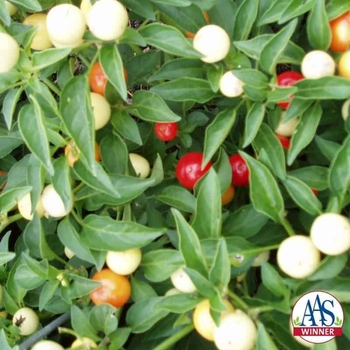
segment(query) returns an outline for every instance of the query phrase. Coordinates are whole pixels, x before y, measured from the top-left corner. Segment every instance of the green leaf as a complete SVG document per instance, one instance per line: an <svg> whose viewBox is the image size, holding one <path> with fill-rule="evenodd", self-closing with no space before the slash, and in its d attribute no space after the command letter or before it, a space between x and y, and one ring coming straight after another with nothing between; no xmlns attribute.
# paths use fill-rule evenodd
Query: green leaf
<svg viewBox="0 0 350 350"><path fill-rule="evenodd" d="M132 141L138 145L142 145L142 141L139 129L137 124L135 120L124 110L113 110L111 117L111 123L116 131L128 140Z"/></svg>
<svg viewBox="0 0 350 350"><path fill-rule="evenodd" d="M230 132L235 122L236 118L236 112L233 108L228 110L225 110L217 114L213 121L208 126L205 131L204 152L202 167L203 168L206 166L216 152L223 143Z"/></svg>
<svg viewBox="0 0 350 350"><path fill-rule="evenodd" d="M20 287L26 290L32 290L38 288L46 281L37 275L27 266L23 264L17 267L15 273L14 278L15 276L16 282Z"/></svg>
<svg viewBox="0 0 350 350"><path fill-rule="evenodd" d="M10 26L11 22L11 17L9 13L9 12L5 6L5 2L4 0L0 0L0 18L2 22L3 22L5 26ZM1 336L3 335L5 334L1 334ZM1 341L0 343L1 345Z"/></svg>
<svg viewBox="0 0 350 350"><path fill-rule="evenodd" d="M212 283L218 288L223 291L228 285L230 281L231 277L231 266L225 239L221 238L218 242L216 254L212 267L209 272L209 278Z"/></svg>
<svg viewBox="0 0 350 350"><path fill-rule="evenodd" d="M276 67L278 63L278 59L287 46L288 42L295 30L297 24L297 20L293 20L286 26L282 29L269 40L264 47L261 52L260 59L260 65L263 70L267 73L274 74Z"/></svg>
<svg viewBox="0 0 350 350"><path fill-rule="evenodd" d="M232 70L232 73L245 84L260 89L262 89L268 86L268 80L267 76L263 73L256 69L251 69L247 68L247 69Z"/></svg>
<svg viewBox="0 0 350 350"><path fill-rule="evenodd" d="M258 20L257 23L258 26L263 26L263 25L275 22L280 18L284 11L286 7L290 4L290 0L273 0L269 2L270 6L267 9L261 16Z"/></svg>
<svg viewBox="0 0 350 350"><path fill-rule="evenodd" d="M124 43L128 44L132 44L144 47L148 45L147 44L143 38L136 29L130 28L126 28L126 29L123 34L123 36L119 39L119 43L121 44ZM135 0L130 0L133 1Z"/></svg>
<svg viewBox="0 0 350 350"><path fill-rule="evenodd" d="M146 121L153 122L178 122L181 118L177 115L170 109L162 98L161 94L157 94L157 91L151 90L152 91L140 90L134 93L133 98L133 103L132 108L136 110L137 116Z"/></svg>
<svg viewBox="0 0 350 350"><path fill-rule="evenodd" d="M300 116L311 106L314 101L310 100L305 100L297 99L293 98L288 108L287 109L282 122L286 122L290 120Z"/></svg>
<svg viewBox="0 0 350 350"><path fill-rule="evenodd" d="M268 163L264 165L266 165L269 169L272 172L281 179L285 179L286 175L285 158L285 154L281 145L275 134L270 127L266 123L262 123L254 140L253 145L258 151L258 153L264 151L268 157Z"/></svg>
<svg viewBox="0 0 350 350"><path fill-rule="evenodd" d="M289 171L288 175L295 177L299 179L305 183L310 187L314 189L320 190L324 190L328 188L328 175L329 173L328 168L319 166L311 166L313 165L301 168Z"/></svg>
<svg viewBox="0 0 350 350"><path fill-rule="evenodd" d="M332 36L328 18L326 13L325 0L317 0L314 6L311 10L308 16L307 25L307 31L308 39L313 48L318 50L327 51L331 42Z"/></svg>
<svg viewBox="0 0 350 350"><path fill-rule="evenodd" d="M147 300L149 298L153 297L157 297L157 294L151 286L151 285L145 282L132 277L130 283L131 281L131 297L134 302L138 302L143 300Z"/></svg>
<svg viewBox="0 0 350 350"><path fill-rule="evenodd" d="M84 75L79 75L81 76L74 77L66 84L62 91L60 101L60 112L65 126L69 134L80 151L80 157L90 167L92 174L96 175L95 148L95 141L94 118L91 106L90 95L88 88L88 77Z"/></svg>
<svg viewBox="0 0 350 350"><path fill-rule="evenodd" d="M94 167L95 174L93 173L91 168L86 167L86 165L82 162L78 161L74 163L74 172L78 178L82 180L87 185L96 190L117 198L120 198L120 194L118 190L112 183L110 178L102 166L97 162L94 163Z"/></svg>
<svg viewBox="0 0 350 350"><path fill-rule="evenodd" d="M317 79L304 79L299 81L294 84L294 86L298 87L298 91L295 93L294 98L306 100L328 100L335 99L340 100L347 99L350 95L350 80L337 76L328 76Z"/></svg>
<svg viewBox="0 0 350 350"><path fill-rule="evenodd" d="M208 279L201 274L200 272L195 269L189 268L188 267L184 268L184 270L188 275L195 286L197 290L202 295L208 298L216 294L217 291L214 284Z"/></svg>
<svg viewBox="0 0 350 350"><path fill-rule="evenodd" d="M334 158L341 147L339 144L332 141L326 140L316 135L315 138L315 142L319 149L322 154L327 158L329 162L333 161Z"/></svg>
<svg viewBox="0 0 350 350"><path fill-rule="evenodd" d="M127 100L127 89L123 71L123 63L117 45L106 45L101 48L99 56L101 65L109 81L115 88L123 100Z"/></svg>
<svg viewBox="0 0 350 350"><path fill-rule="evenodd" d="M23 91L23 88L13 88L7 92L2 104L2 109L1 111L3 115L8 130L10 130L12 126L13 117L17 106L18 101Z"/></svg>
<svg viewBox="0 0 350 350"><path fill-rule="evenodd" d="M97 263L93 255L91 254L90 250L85 247L82 243L79 235L75 228L71 223L68 216L58 223L57 231L58 237L62 244L69 249L74 252L76 256L83 260L96 265Z"/></svg>
<svg viewBox="0 0 350 350"><path fill-rule="evenodd" d="M223 223L222 234L225 236L239 236L245 238L249 238L255 235L264 227L268 220L267 216L255 210L253 206L250 204L248 205L242 206L233 212L230 213L225 219Z"/></svg>
<svg viewBox="0 0 350 350"><path fill-rule="evenodd" d="M155 21L156 19L154 12L154 10L150 1L148 0L142 1L142 3L141 3L137 0L123 0L123 4L137 14L145 18Z"/></svg>
<svg viewBox="0 0 350 350"><path fill-rule="evenodd" d="M50 48L42 51L38 51L34 52L32 58L33 66L33 70L35 71L39 71L43 69L44 68L49 67L65 58L71 53L72 49L70 48Z"/></svg>
<svg viewBox="0 0 350 350"><path fill-rule="evenodd" d="M256 343L257 348L262 350L265 349L274 350L278 350L278 348L272 339L270 334L267 331L263 323L259 323L258 326L257 345Z"/></svg>
<svg viewBox="0 0 350 350"><path fill-rule="evenodd" d="M165 298L157 305L157 309L163 310L177 314L182 314L190 311L194 309L198 303L202 300L195 295L191 293L183 293L175 295L163 297Z"/></svg>
<svg viewBox="0 0 350 350"><path fill-rule="evenodd" d="M103 332L107 335L111 335L112 332L115 332L118 327L118 319L115 314L117 309L108 304L102 304L94 307L91 311L89 315L89 319L91 326L95 329L93 330Z"/></svg>
<svg viewBox="0 0 350 350"><path fill-rule="evenodd" d="M244 148L248 146L254 140L262 122L265 114L265 105L261 103L257 102L253 104L248 113L245 120L244 140L242 148L243 147Z"/></svg>
<svg viewBox="0 0 350 350"><path fill-rule="evenodd" d="M259 0L244 0L237 9L234 20L233 37L234 40L246 40L248 37L254 25L254 23L257 17L259 6Z"/></svg>
<svg viewBox="0 0 350 350"><path fill-rule="evenodd" d="M131 327L133 333L137 334L146 332L148 330L157 322L167 316L169 312L158 307L159 304L163 301L163 297L154 297L138 302L134 303L128 310L126 316L126 321L129 327Z"/></svg>
<svg viewBox="0 0 350 350"><path fill-rule="evenodd" d="M11 3L17 7L24 10L24 11L33 12L38 12L42 10L42 7L38 0L11 0Z"/></svg>
<svg viewBox="0 0 350 350"><path fill-rule="evenodd" d="M323 111L320 104L316 103L308 108L303 114L300 119L299 123L297 125L294 133L291 140L291 146L288 151L287 162L288 166L292 164L299 154L306 146L310 144L314 137L318 126L322 116Z"/></svg>
<svg viewBox="0 0 350 350"><path fill-rule="evenodd" d="M192 101L200 103L204 103L210 100L215 96L211 88L211 84L207 80L195 78L182 77L169 82L162 83L152 87L150 91L155 93L159 95L166 100L182 102L188 101Z"/></svg>
<svg viewBox="0 0 350 350"><path fill-rule="evenodd" d="M176 58L178 59L171 60L164 63L161 68L152 75L147 81L150 82L165 80L172 80L183 77L192 78L203 78L205 74L205 70L201 61L191 59L183 58Z"/></svg>
<svg viewBox="0 0 350 350"><path fill-rule="evenodd" d="M222 147L221 149L220 147L218 158L216 162L214 163L213 167L217 174L219 179L220 184L221 194L223 194L231 184L232 178L232 170L228 155L227 154Z"/></svg>
<svg viewBox="0 0 350 350"><path fill-rule="evenodd" d="M188 223L182 215L177 209L172 208L171 211L174 217L179 238L179 247L180 251L183 256L186 266L196 270L204 276L208 275L207 274L207 267L204 255L203 256L202 248L200 243L199 238L194 230Z"/></svg>
<svg viewBox="0 0 350 350"><path fill-rule="evenodd" d="M32 190L30 186L25 186L23 187L18 187L10 189L0 195L0 215L7 213L9 211L14 208L18 201L28 193Z"/></svg>
<svg viewBox="0 0 350 350"><path fill-rule="evenodd" d="M329 177L329 187L333 194L339 196L343 198L349 189L350 183L350 135L344 141L341 147L335 155L332 162L330 166Z"/></svg>
<svg viewBox="0 0 350 350"><path fill-rule="evenodd" d="M340 274L341 272L346 266L348 259L348 257L346 253L336 256L327 256L322 260L320 265L316 271L311 275L306 278L310 281L313 281L326 279L330 279L334 278Z"/></svg>
<svg viewBox="0 0 350 350"><path fill-rule="evenodd" d="M23 138L25 141L27 146L31 151L36 156L51 175L54 173L53 165L52 164L47 133L44 116L42 111L40 105L34 96L30 96L32 104L28 104L22 107L20 111L18 121L19 129Z"/></svg>
<svg viewBox="0 0 350 350"><path fill-rule="evenodd" d="M77 305L72 305L71 310L71 317L72 327L73 329L79 336L84 337L88 337L91 339L98 340L98 338L96 332L90 324L86 314L83 310L79 309Z"/></svg>
<svg viewBox="0 0 350 350"><path fill-rule="evenodd" d="M16 255L14 252L0 252L0 266L5 264L10 261L14 259Z"/></svg>
<svg viewBox="0 0 350 350"><path fill-rule="evenodd" d="M71 178L69 166L66 157L59 157L54 162L54 175L52 178L52 183L55 189L61 198L64 204L65 210L69 211L73 204L73 197L71 187Z"/></svg>
<svg viewBox="0 0 350 350"><path fill-rule="evenodd" d="M158 228L149 228L131 221L116 221L109 217L105 217L91 214L85 217L82 223L82 230L80 235L81 241L84 245L92 249L103 251L113 250L116 251L122 251L134 248L140 248L148 244L160 236L164 233L164 229Z"/></svg>
<svg viewBox="0 0 350 350"><path fill-rule="evenodd" d="M312 189L306 184L300 180L296 178L291 176L287 176L283 183L293 201L302 209L307 212L311 215L320 215L322 212L322 204L312 191Z"/></svg>
<svg viewBox="0 0 350 350"><path fill-rule="evenodd" d="M200 58L201 54L195 50L189 42L179 30L174 27L163 24L157 23L153 23L143 27L140 31L140 33L148 44L157 48L167 53L177 56L191 58Z"/></svg>
<svg viewBox="0 0 350 350"><path fill-rule="evenodd" d="M263 261L261 265L261 273L262 281L265 287L272 293L277 296L286 296L289 294L289 290L282 278L272 265L267 262Z"/></svg>
<svg viewBox="0 0 350 350"><path fill-rule="evenodd" d="M342 0L334 0L332 1L327 3L326 5L326 9L329 21L330 20L332 20L338 17L343 14L347 11L350 11L350 3L346 2L345 2Z"/></svg>
<svg viewBox="0 0 350 350"><path fill-rule="evenodd" d="M269 217L276 222L280 222L280 221L284 214L284 202L276 181L269 170L262 164L250 156L243 152L239 152L247 162L250 173L250 198L255 209Z"/></svg>
<svg viewBox="0 0 350 350"><path fill-rule="evenodd" d="M56 291L60 285L61 282L57 279L56 280L48 281L45 284L40 294L39 299L39 311L42 311L45 307L50 301L54 295Z"/></svg>
<svg viewBox="0 0 350 350"><path fill-rule="evenodd" d="M170 275L183 265L183 259L180 252L176 250L168 249L161 249L148 252L143 256L141 265L144 269L145 273L145 277L152 282L160 282L164 281L170 277Z"/></svg>
<svg viewBox="0 0 350 350"><path fill-rule="evenodd" d="M192 227L196 233L199 239L212 238L220 237L221 231L221 197L220 184L217 175L213 169L210 169L209 171L200 181L195 187L197 200L196 204L196 208L192 225Z"/></svg>
<svg viewBox="0 0 350 350"><path fill-rule="evenodd" d="M23 237L25 245L29 249L30 253L39 258L50 260L57 258L55 254L50 247L47 242L47 237L40 219L36 213L33 218L27 225L23 233Z"/></svg>
<svg viewBox="0 0 350 350"><path fill-rule="evenodd" d="M191 213L195 213L196 203L196 199L191 192L182 187L178 186L168 186L163 189L161 193L156 196L157 199L164 203L183 211Z"/></svg>
<svg viewBox="0 0 350 350"><path fill-rule="evenodd" d="M317 0L292 0L284 10L283 15L279 18L278 23L279 24L283 24L294 18L303 14L309 11L316 6L318 6L316 4Z"/></svg>

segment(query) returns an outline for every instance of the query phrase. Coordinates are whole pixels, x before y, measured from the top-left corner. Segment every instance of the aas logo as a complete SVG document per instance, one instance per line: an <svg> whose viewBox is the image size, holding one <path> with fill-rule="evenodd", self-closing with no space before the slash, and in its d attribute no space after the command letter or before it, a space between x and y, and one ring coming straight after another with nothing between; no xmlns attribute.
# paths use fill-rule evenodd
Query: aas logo
<svg viewBox="0 0 350 350"><path fill-rule="evenodd" d="M291 319L293 327L293 335L298 336L308 342L317 344L327 342L338 336L342 336L342 326L344 322L344 314L343 309L339 301L334 296L327 292L321 291L312 291L301 296L295 304L292 311Z"/></svg>

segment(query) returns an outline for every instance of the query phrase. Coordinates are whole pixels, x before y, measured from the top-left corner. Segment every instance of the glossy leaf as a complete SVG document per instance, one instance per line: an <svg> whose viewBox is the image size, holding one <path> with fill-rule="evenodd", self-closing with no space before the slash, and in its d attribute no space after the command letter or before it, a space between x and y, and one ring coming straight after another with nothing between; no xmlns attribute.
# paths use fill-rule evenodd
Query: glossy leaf
<svg viewBox="0 0 350 350"><path fill-rule="evenodd" d="M261 51L260 60L260 65L263 70L268 73L272 74L275 72L276 66L278 63L278 59L287 46L288 42L296 28L297 22L295 19L282 29L268 41Z"/></svg>
<svg viewBox="0 0 350 350"><path fill-rule="evenodd" d="M329 162L333 161L334 158L337 153L341 147L338 143L324 139L316 135L315 138L315 142L317 145L322 154L329 160Z"/></svg>
<svg viewBox="0 0 350 350"><path fill-rule="evenodd" d="M245 120L244 140L242 148L243 147L244 148L251 144L252 140L253 141L257 134L262 123L265 113L265 105L261 103L257 102L253 104L248 113Z"/></svg>
<svg viewBox="0 0 350 350"><path fill-rule="evenodd" d="M266 262L263 262L261 266L261 275L264 286L272 293L277 296L287 296L289 291L287 287L282 278L272 265Z"/></svg>
<svg viewBox="0 0 350 350"><path fill-rule="evenodd" d="M244 0L237 9L234 20L233 37L234 40L246 40L248 37L253 27L258 13L259 5L259 0Z"/></svg>
<svg viewBox="0 0 350 350"><path fill-rule="evenodd" d="M159 95L166 100L182 102L188 101L192 101L200 103L204 103L208 101L214 97L214 94L211 88L210 84L207 80L195 78L182 77L169 82L162 83L152 87L150 91L155 93Z"/></svg>
<svg viewBox="0 0 350 350"><path fill-rule="evenodd" d="M195 187L197 201L196 204L196 209L194 214L194 218L192 223L192 227L196 232L199 238L199 239L210 238L215 238L221 236L221 197L220 184L217 175L213 169L210 169L209 171L200 181Z"/></svg>
<svg viewBox="0 0 350 350"><path fill-rule="evenodd" d="M29 12L37 12L42 10L42 7L38 0L11 0L11 3L15 5L17 7Z"/></svg>
<svg viewBox="0 0 350 350"><path fill-rule="evenodd" d="M225 140L232 128L235 122L236 118L236 111L231 109L225 110L216 115L215 119L207 127L205 132L204 151L202 166L203 169L212 158L216 152Z"/></svg>
<svg viewBox="0 0 350 350"><path fill-rule="evenodd" d="M90 99L90 94L88 90L88 80L87 76L78 76L71 79L62 90L60 102L60 112L65 126L72 139L80 151L80 156L89 166L93 175L96 175L94 148L95 139L94 120Z"/></svg>
<svg viewBox="0 0 350 350"><path fill-rule="evenodd" d="M182 314L190 311L194 309L196 306L201 300L196 295L187 293L181 293L179 294L165 297L157 306L157 308L163 310L177 314Z"/></svg>
<svg viewBox="0 0 350 350"><path fill-rule="evenodd" d="M270 171L264 165L257 161L252 157L243 152L239 152L243 157L247 161L250 173L250 197L253 205L256 210L266 215L276 222L279 222L283 216L284 212L284 202L276 181Z"/></svg>
<svg viewBox="0 0 350 350"><path fill-rule="evenodd" d="M294 96L296 98L305 100L309 100L314 99L314 100L347 99L350 94L350 80L337 76L329 76L318 79L305 79L298 81L295 85L298 89Z"/></svg>
<svg viewBox="0 0 350 350"><path fill-rule="evenodd" d="M123 100L126 100L127 96L127 89L123 71L123 63L117 45L106 45L102 47L99 57L101 65L109 81L115 88Z"/></svg>
<svg viewBox="0 0 350 350"><path fill-rule="evenodd" d="M71 52L73 50L70 48L62 48L64 49L56 48L51 48L41 51L37 51L33 53L32 59L33 65L33 70L35 70L39 71L56 63L67 57Z"/></svg>
<svg viewBox="0 0 350 350"><path fill-rule="evenodd" d="M146 121L153 122L178 122L181 118L173 112L171 110L167 105L163 99L161 94L157 95L157 91L152 91L141 90L136 92L133 96L133 103L132 107L136 110L138 116L142 119Z"/></svg>
<svg viewBox="0 0 350 350"><path fill-rule="evenodd" d="M183 265L183 259L181 254L178 250L166 249L161 249L148 252L143 256L141 265L145 271L145 277L149 280L153 282L160 282L164 281L170 277L170 275Z"/></svg>
<svg viewBox="0 0 350 350"><path fill-rule="evenodd" d="M218 243L216 254L212 267L209 272L209 279L215 286L221 290L224 290L228 285L230 281L231 275L231 266L225 239L221 238Z"/></svg>
<svg viewBox="0 0 350 350"><path fill-rule="evenodd" d="M229 214L225 219L223 223L222 234L225 236L239 236L244 238L248 238L253 236L257 234L268 221L268 217L260 212L257 212L251 204L242 206L235 211Z"/></svg>
<svg viewBox="0 0 350 350"><path fill-rule="evenodd" d="M196 270L204 276L207 275L207 269L206 262L204 257L199 239L196 233L193 228L189 225L180 212L176 209L172 208L171 211L174 217L179 238L179 248L184 260L187 267L191 268Z"/></svg>
<svg viewBox="0 0 350 350"><path fill-rule="evenodd" d="M317 0L314 6L311 10L308 16L307 25L307 31L308 39L313 48L318 50L327 51L331 42L331 36L332 36L328 18L326 13L325 0Z"/></svg>
<svg viewBox="0 0 350 350"><path fill-rule="evenodd" d="M289 194L295 203L302 209L307 212L311 215L320 215L322 212L322 204L312 191L310 187L301 180L291 176L287 176L283 183Z"/></svg>
<svg viewBox="0 0 350 350"><path fill-rule="evenodd" d="M90 250L85 247L82 243L79 235L75 228L70 221L68 217L61 220L57 228L58 237L64 246L70 249L77 256L81 259L85 261L89 262L96 265L96 261L94 257L91 253Z"/></svg>
<svg viewBox="0 0 350 350"><path fill-rule="evenodd" d="M281 24L285 23L292 19L305 13L309 11L316 6L318 6L316 4L317 0L292 0L284 10L284 11L281 17L279 18L278 23Z"/></svg>
<svg viewBox="0 0 350 350"><path fill-rule="evenodd" d="M5 97L3 101L2 108L2 112L6 125L9 130L11 129L12 125L13 118L18 101L24 89L20 88L15 88L10 90L9 90Z"/></svg>
<svg viewBox="0 0 350 350"><path fill-rule="evenodd" d="M145 18L149 19L153 21L157 18L155 18L154 10L150 1L146 0L141 3L139 1L135 0L123 0L123 4L124 4L134 12L139 15Z"/></svg>
<svg viewBox="0 0 350 350"><path fill-rule="evenodd" d="M131 281L131 296L134 302L138 302L143 300L147 300L149 298L158 296L157 295L157 294L151 286L151 285L146 282L137 279L133 277L132 277L130 283Z"/></svg>
<svg viewBox="0 0 350 350"><path fill-rule="evenodd" d="M314 102L310 100L306 100L296 99L294 98L285 113L283 121L286 122L296 117L297 117L301 116L310 106Z"/></svg>
<svg viewBox="0 0 350 350"><path fill-rule="evenodd" d="M348 254L344 253L343 254L335 256L328 256L326 257L322 260L320 265L316 271L311 275L306 278L310 281L314 281L324 279L330 279L334 278L342 272L342 271L346 266L348 259L347 255Z"/></svg>
<svg viewBox="0 0 350 350"><path fill-rule="evenodd" d="M111 117L111 123L115 129L115 130L119 132L122 136L138 145L142 145L142 141L140 133L137 124L133 118L125 111L119 110L113 110Z"/></svg>
<svg viewBox="0 0 350 350"><path fill-rule="evenodd" d="M329 186L333 194L339 196L344 197L349 188L350 184L350 135L344 141L341 147L335 156L331 164L329 174Z"/></svg>
<svg viewBox="0 0 350 350"><path fill-rule="evenodd" d="M0 215L4 214L11 210L13 208L14 208L18 201L25 195L31 191L31 187L29 186L26 186L22 187L18 187L11 189L10 189L4 193L0 194Z"/></svg>
<svg viewBox="0 0 350 350"><path fill-rule="evenodd" d="M52 175L54 171L52 163L51 158L49 147L49 143L45 123L45 119L41 109L40 105L36 99L31 95L31 100L32 104L30 104L23 106L19 114L19 118L18 122L20 131L22 136L25 141L27 146L32 152L41 162L48 172Z"/></svg>
<svg viewBox="0 0 350 350"><path fill-rule="evenodd" d="M309 186L314 189L321 190L325 190L328 186L328 176L329 172L328 168L319 166L309 166L289 171L288 174L299 179L305 183Z"/></svg>
<svg viewBox="0 0 350 350"><path fill-rule="evenodd" d="M258 20L257 23L258 26L263 26L263 25L275 22L280 18L284 11L286 7L290 4L290 0L272 0L274 1L270 1L270 5L267 9L261 16Z"/></svg>
<svg viewBox="0 0 350 350"><path fill-rule="evenodd" d="M270 127L266 124L262 123L258 132L254 140L253 145L258 151L259 154L263 150L268 157L268 163L264 165L266 165L272 173L273 173L281 179L283 179L286 177L285 156L283 149L279 141Z"/></svg>
<svg viewBox="0 0 350 350"><path fill-rule="evenodd" d="M156 238L161 236L164 232L164 229L149 228L130 221L116 221L109 217L105 217L92 214L83 219L82 226L82 230L80 235L81 241L86 247L102 251L114 250L115 251L122 251L134 248L139 248L148 244Z"/></svg>
<svg viewBox="0 0 350 350"><path fill-rule="evenodd" d="M193 213L195 212L196 204L196 199L191 193L191 192L182 187L178 186L169 186L165 188L160 194L156 196L157 199L173 207L186 212Z"/></svg>
<svg viewBox="0 0 350 350"><path fill-rule="evenodd" d="M288 151L287 162L288 165L291 165L299 154L306 146L310 144L314 137L323 113L322 107L318 104L314 104L307 109L302 115L293 135L291 141L291 146Z"/></svg>
<svg viewBox="0 0 350 350"><path fill-rule="evenodd" d="M254 59L259 60L263 49L266 45L274 36L273 34L263 34L252 39L244 41L234 41L233 45L248 56ZM285 63L300 64L305 54L304 50L289 40L282 52L277 58L277 63Z"/></svg>
<svg viewBox="0 0 350 350"><path fill-rule="evenodd" d="M132 332L137 334L145 332L151 328L155 323L167 316L169 312L158 307L163 300L163 297L154 297L135 303L128 309L126 317L126 321L128 325L132 330Z"/></svg>
<svg viewBox="0 0 350 350"><path fill-rule="evenodd" d="M270 334L268 332L263 324L264 323L259 323L258 327L257 344L257 349L261 349L278 350L278 348L272 339Z"/></svg>
<svg viewBox="0 0 350 350"><path fill-rule="evenodd" d="M182 57L193 58L200 58L201 54L195 50L180 31L174 27L163 24L154 23L146 26L141 29L140 33L148 44L170 54Z"/></svg>

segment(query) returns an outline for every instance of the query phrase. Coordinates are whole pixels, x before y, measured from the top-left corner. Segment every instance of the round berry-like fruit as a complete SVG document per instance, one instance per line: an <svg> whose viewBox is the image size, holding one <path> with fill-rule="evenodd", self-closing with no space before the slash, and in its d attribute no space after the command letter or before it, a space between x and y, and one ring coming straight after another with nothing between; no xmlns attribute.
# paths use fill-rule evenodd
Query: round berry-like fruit
<svg viewBox="0 0 350 350"><path fill-rule="evenodd" d="M177 290L183 293L193 293L197 290L195 286L190 278L183 268L182 267L177 270L170 276L172 283Z"/></svg>

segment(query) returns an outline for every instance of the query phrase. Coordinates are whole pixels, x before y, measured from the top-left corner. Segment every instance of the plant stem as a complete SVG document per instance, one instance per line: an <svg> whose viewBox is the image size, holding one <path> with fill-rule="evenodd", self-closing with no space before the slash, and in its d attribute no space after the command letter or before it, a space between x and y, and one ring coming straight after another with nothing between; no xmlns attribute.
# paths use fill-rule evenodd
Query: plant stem
<svg viewBox="0 0 350 350"><path fill-rule="evenodd" d="M183 338L188 334L194 329L194 325L192 323L184 327L176 333L172 335L172 336L168 338L152 350L168 350L170 346L171 346L177 343L177 342Z"/></svg>
<svg viewBox="0 0 350 350"><path fill-rule="evenodd" d="M43 81L53 92L59 96L61 95L61 92L59 88L52 82L47 78L43 79Z"/></svg>
<svg viewBox="0 0 350 350"><path fill-rule="evenodd" d="M24 350L28 349L37 342L45 337L52 332L62 324L70 319L70 311L68 311L57 318L52 322L30 337L18 346L20 350Z"/></svg>
<svg viewBox="0 0 350 350"><path fill-rule="evenodd" d="M245 311L249 309L248 303L247 305L239 296L238 296L233 292L229 290L228 290L227 294L232 300L234 304L234 306L237 306L241 308Z"/></svg>
<svg viewBox="0 0 350 350"><path fill-rule="evenodd" d="M287 232L289 236L291 236L295 235L295 234L294 230L289 222L286 218L282 218L280 222L283 226Z"/></svg>
<svg viewBox="0 0 350 350"><path fill-rule="evenodd" d="M0 225L0 233L9 225L14 222L22 218L22 215L20 214L16 214L10 217L7 217L6 220L4 219L1 220Z"/></svg>

